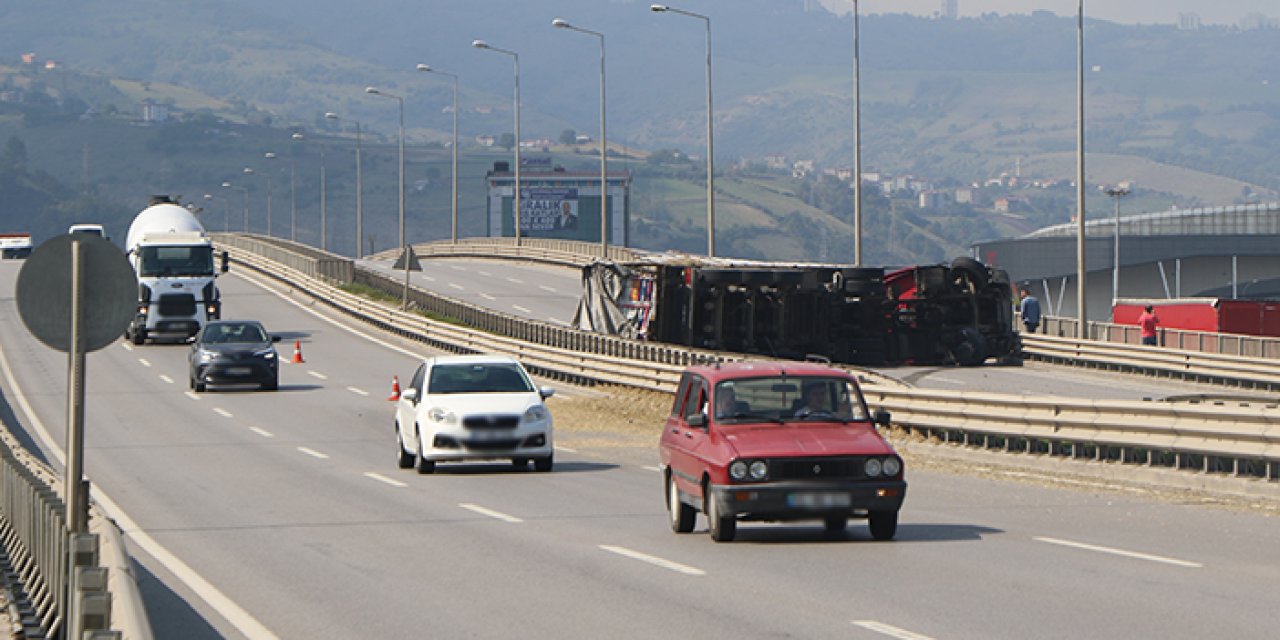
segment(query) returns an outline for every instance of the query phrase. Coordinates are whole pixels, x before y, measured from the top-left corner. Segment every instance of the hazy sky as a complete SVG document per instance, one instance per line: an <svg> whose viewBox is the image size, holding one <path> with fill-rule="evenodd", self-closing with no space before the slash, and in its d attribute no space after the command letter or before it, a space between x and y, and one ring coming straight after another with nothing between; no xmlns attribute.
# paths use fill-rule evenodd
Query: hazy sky
<svg viewBox="0 0 1280 640"><path fill-rule="evenodd" d="M1202 0L1085 0L1086 16L1124 23L1152 23L1175 24L1179 13L1197 13L1205 24L1236 24L1246 14L1254 12L1280 19L1280 3L1275 0L1215 0L1209 3ZM1037 9L1049 10L1061 15L1075 15L1079 0L959 0L958 5L961 16L974 16L988 12L1025 14ZM860 13L902 12L929 16L940 9L942 0L859 0ZM846 12L853 3L849 0L822 0L823 4L834 10Z"/></svg>

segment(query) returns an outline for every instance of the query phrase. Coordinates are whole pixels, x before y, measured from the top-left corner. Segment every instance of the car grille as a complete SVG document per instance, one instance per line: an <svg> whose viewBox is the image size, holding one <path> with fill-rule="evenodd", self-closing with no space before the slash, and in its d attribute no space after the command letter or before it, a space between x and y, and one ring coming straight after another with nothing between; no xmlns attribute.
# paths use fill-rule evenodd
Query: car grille
<svg viewBox="0 0 1280 640"><path fill-rule="evenodd" d="M768 460L770 478L774 480L830 479L860 479L865 478L863 457L808 457L806 458L785 458Z"/></svg>
<svg viewBox="0 0 1280 640"><path fill-rule="evenodd" d="M476 415L464 417L462 423L465 429L513 429L518 426L520 418L515 415Z"/></svg>
<svg viewBox="0 0 1280 640"><path fill-rule="evenodd" d="M162 294L159 300L159 314L162 316L191 316L195 314L196 308L195 297L191 294Z"/></svg>
<svg viewBox="0 0 1280 640"><path fill-rule="evenodd" d="M468 441L463 443L466 449L476 451L490 451L511 450L517 448L520 442L519 439L502 439L498 440Z"/></svg>

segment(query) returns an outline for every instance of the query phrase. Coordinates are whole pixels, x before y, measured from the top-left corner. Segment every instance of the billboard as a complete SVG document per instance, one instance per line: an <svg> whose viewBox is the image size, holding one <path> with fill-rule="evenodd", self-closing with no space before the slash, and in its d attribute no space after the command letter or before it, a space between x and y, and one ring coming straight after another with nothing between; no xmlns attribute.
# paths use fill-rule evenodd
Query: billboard
<svg viewBox="0 0 1280 640"><path fill-rule="evenodd" d="M520 211L521 234L540 232L575 231L578 227L578 188L526 188L521 190Z"/></svg>

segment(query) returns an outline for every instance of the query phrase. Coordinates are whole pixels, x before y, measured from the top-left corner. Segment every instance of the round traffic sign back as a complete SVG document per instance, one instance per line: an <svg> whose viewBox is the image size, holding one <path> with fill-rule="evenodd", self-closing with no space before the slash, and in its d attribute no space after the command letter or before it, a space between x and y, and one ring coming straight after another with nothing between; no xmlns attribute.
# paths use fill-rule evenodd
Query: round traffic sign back
<svg viewBox="0 0 1280 640"><path fill-rule="evenodd" d="M136 311L137 285L133 270L119 248L105 239L85 234L57 236L43 243L30 254L19 273L16 289L16 300L20 315L28 330L43 343L59 351L68 352L71 346L72 280L73 243L80 243L83 279L80 288L83 296L80 302L82 343L84 352L94 351L110 344L121 336Z"/></svg>

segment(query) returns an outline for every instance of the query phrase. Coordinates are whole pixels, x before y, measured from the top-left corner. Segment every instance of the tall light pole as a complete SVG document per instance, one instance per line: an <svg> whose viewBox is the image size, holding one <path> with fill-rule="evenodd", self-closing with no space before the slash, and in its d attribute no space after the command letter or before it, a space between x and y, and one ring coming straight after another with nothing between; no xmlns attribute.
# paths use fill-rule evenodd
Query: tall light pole
<svg viewBox="0 0 1280 640"><path fill-rule="evenodd" d="M669 12L704 20L706 29L706 92L707 114L707 217L708 239L708 257L715 257L714 202L713 123L712 88L711 43L711 25L710 18L704 15L671 7L667 5L654 4L649 8L654 12Z"/></svg>
<svg viewBox="0 0 1280 640"><path fill-rule="evenodd" d="M243 233L249 233L249 211L247 205L244 212ZM252 175L255 173L253 169L249 167L245 167L242 172L246 175ZM246 187L246 204L248 199L248 187Z"/></svg>
<svg viewBox="0 0 1280 640"><path fill-rule="evenodd" d="M405 212L405 144L404 121L404 98L372 87L366 87L366 93L397 100L399 105L399 229L404 269L404 282L401 309L407 309L407 300L409 284L410 258L406 241Z"/></svg>
<svg viewBox="0 0 1280 640"><path fill-rule="evenodd" d="M290 176L291 198L291 205L290 240L296 243L297 218L296 195L296 153L291 150L291 172ZM301 142L306 137L300 133L293 133L291 137L295 142Z"/></svg>
<svg viewBox="0 0 1280 640"><path fill-rule="evenodd" d="M321 222L320 227L321 247L322 251L327 251L327 212L326 143L320 139L320 157L321 161L320 172L320 206Z"/></svg>
<svg viewBox="0 0 1280 640"><path fill-rule="evenodd" d="M1118 299L1118 289L1120 266L1120 199L1130 194L1130 191L1126 188L1118 186L1105 189L1106 194L1114 199L1115 207L1114 221L1113 258L1113 287L1112 304L1114 309L1116 299Z"/></svg>
<svg viewBox="0 0 1280 640"><path fill-rule="evenodd" d="M356 138L356 227L356 258L359 259L363 257L362 249L363 243L362 184L362 142L361 123L357 120L346 118L355 124ZM341 120L344 118L335 113L330 112L325 114L326 119Z"/></svg>
<svg viewBox="0 0 1280 640"><path fill-rule="evenodd" d="M607 156L606 125L606 98L605 81L606 77L605 52L605 36L599 32L575 26L560 18L555 18L552 23L554 27L571 30L598 37L600 44L600 146L601 168L601 210L600 214L601 232L601 256L608 258L608 223Z"/></svg>
<svg viewBox="0 0 1280 640"><path fill-rule="evenodd" d="M272 181L271 172L265 174L267 181L267 236L272 238ZM276 159L276 154L272 152L266 152L263 157L268 161Z"/></svg>
<svg viewBox="0 0 1280 640"><path fill-rule="evenodd" d="M515 139L514 152L515 165L514 172L514 201L513 199L515 239L516 246L521 246L521 189L522 183L521 179L520 122L520 77L519 56L516 52L491 46L482 40L473 40L472 47L484 49L511 56L514 61L515 80L514 87L514 135Z"/></svg>
<svg viewBox="0 0 1280 640"><path fill-rule="evenodd" d="M1087 338L1086 280L1087 274L1085 249L1086 245L1085 226L1085 114L1084 83L1084 0L1079 0L1078 21L1078 74L1077 81L1078 107L1077 200L1077 287L1078 321L1077 338L1082 339Z"/></svg>
<svg viewBox="0 0 1280 640"><path fill-rule="evenodd" d="M242 191L244 196L244 217L246 229L247 231L248 209L248 189L249 188L235 185L229 182L223 182L221 187Z"/></svg>
<svg viewBox="0 0 1280 640"><path fill-rule="evenodd" d="M862 172L860 114L860 44L858 0L853 0L853 27L854 33L853 44L854 50L853 91L854 111L853 115L854 133L854 188L855 192L854 211L854 267L861 267L863 263L862 252L862 191L861 178Z"/></svg>
<svg viewBox="0 0 1280 640"><path fill-rule="evenodd" d="M457 75L437 70L426 64L418 64L416 68L422 72L433 73L451 78L453 82L453 105L452 109L453 121L452 160L452 196L451 217L452 223L451 242L456 244L458 237L458 147L459 140L458 135L458 83L459 79Z"/></svg>

